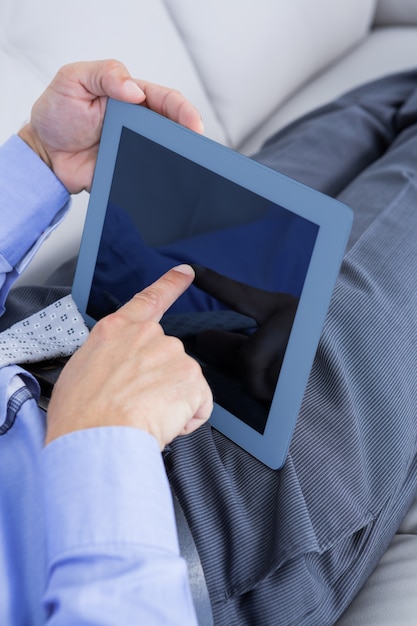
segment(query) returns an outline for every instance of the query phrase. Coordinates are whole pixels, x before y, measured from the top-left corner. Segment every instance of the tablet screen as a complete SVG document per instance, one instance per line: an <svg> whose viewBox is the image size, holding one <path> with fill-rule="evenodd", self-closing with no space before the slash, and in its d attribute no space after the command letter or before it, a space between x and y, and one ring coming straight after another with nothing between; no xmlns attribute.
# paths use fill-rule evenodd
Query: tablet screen
<svg viewBox="0 0 417 626"><path fill-rule="evenodd" d="M148 138L124 127L121 134L87 306L87 314L96 321L115 310L173 266L190 262L208 270L197 268L197 279L201 275L203 288L192 286L167 312L162 321L165 333L180 336L188 351L198 359L212 388L216 402L259 433L264 432L286 348L319 231L318 225Z"/></svg>

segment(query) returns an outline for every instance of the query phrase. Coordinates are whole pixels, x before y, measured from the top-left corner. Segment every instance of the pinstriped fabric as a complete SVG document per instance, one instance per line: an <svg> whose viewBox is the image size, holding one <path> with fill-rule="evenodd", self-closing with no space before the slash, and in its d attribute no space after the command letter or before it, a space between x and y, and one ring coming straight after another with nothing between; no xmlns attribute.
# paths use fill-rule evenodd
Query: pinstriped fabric
<svg viewBox="0 0 417 626"><path fill-rule="evenodd" d="M170 479L191 527L202 562L211 599L215 625L333 625L374 568L396 530L417 490L417 291L415 287L417 265L417 72L381 80L362 88L278 135L257 158L302 180L336 194L354 209L356 222L330 308L298 420L286 465L279 473L266 468L207 426L188 437L174 441L166 461ZM325 127L327 148L319 165L315 147L322 144Z"/></svg>
<svg viewBox="0 0 417 626"><path fill-rule="evenodd" d="M70 287L38 286L21 286L14 287L10 293L6 303L6 310L0 318L0 331L6 330L15 323L37 312L43 308L68 295L70 292ZM71 285L72 281L72 276L65 284Z"/></svg>

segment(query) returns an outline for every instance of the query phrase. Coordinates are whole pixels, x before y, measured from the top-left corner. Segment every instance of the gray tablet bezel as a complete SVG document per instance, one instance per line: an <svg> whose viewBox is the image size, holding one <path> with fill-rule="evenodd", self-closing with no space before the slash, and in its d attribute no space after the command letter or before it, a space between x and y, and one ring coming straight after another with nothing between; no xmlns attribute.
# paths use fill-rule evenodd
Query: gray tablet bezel
<svg viewBox="0 0 417 626"><path fill-rule="evenodd" d="M318 225L318 233L270 411L264 432L260 434L227 410L217 404L210 419L212 426L272 469L278 469L284 464L307 382L351 227L353 215L351 209L345 205L224 146L189 130L141 106L128 104L110 99L108 103L72 291L75 300L89 327L96 323L86 312L90 289L116 161L121 133L125 127L177 153Z"/></svg>

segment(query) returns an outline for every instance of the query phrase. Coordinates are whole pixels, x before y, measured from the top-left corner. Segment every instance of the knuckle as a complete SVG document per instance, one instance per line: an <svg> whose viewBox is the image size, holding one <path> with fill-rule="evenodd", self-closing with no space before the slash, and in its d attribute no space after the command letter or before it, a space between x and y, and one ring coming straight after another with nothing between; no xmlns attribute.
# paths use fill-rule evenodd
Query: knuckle
<svg viewBox="0 0 417 626"><path fill-rule="evenodd" d="M192 357L188 355L184 352L187 360L187 373L190 379L194 381L201 381L205 380L200 364Z"/></svg>
<svg viewBox="0 0 417 626"><path fill-rule="evenodd" d="M179 90L170 88L165 94L163 99L162 106L163 111L165 115L168 115L170 109L178 106L181 107L183 99L184 99L182 94Z"/></svg>
<svg viewBox="0 0 417 626"><path fill-rule="evenodd" d="M122 68L122 64L117 60L113 58L108 58L103 61L102 64L103 69L103 73L107 73L108 72L110 73L115 71L118 72Z"/></svg>
<svg viewBox="0 0 417 626"><path fill-rule="evenodd" d="M140 305L141 307L145 307L146 311L151 315L157 312L161 311L164 305L164 300L160 290L153 286L151 286L144 290L134 295L133 299L135 303Z"/></svg>
<svg viewBox="0 0 417 626"><path fill-rule="evenodd" d="M167 93L166 96L166 100L174 100L174 101L183 99L183 95L182 94L179 90L174 88L170 88Z"/></svg>
<svg viewBox="0 0 417 626"><path fill-rule="evenodd" d="M184 346L181 340L175 336L169 335L164 335L164 339L166 347L167 353L169 353L173 359L184 359L185 361L188 359L188 355L185 352Z"/></svg>
<svg viewBox="0 0 417 626"><path fill-rule="evenodd" d="M186 353L183 342L177 337L164 335L166 343L167 353L169 352L172 358L179 364L181 364L181 372L189 378L197 378L202 375L202 370L200 365L193 357Z"/></svg>
<svg viewBox="0 0 417 626"><path fill-rule="evenodd" d="M104 340L114 335L119 329L121 321L118 315L114 313L109 315L108 315L97 322L92 329L90 333L90 337L99 341Z"/></svg>

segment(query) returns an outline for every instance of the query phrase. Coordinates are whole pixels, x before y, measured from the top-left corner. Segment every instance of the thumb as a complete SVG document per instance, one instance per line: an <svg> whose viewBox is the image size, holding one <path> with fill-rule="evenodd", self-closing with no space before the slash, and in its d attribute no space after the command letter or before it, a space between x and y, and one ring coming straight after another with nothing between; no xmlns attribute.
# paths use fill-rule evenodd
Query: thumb
<svg viewBox="0 0 417 626"><path fill-rule="evenodd" d="M143 91L137 81L133 79L126 67L120 62L113 60L106 60L102 61L82 62L69 65L65 68L72 78L75 84L78 82L82 89L92 98L99 96L107 96L115 99L132 103L138 104L144 101L146 97Z"/></svg>

